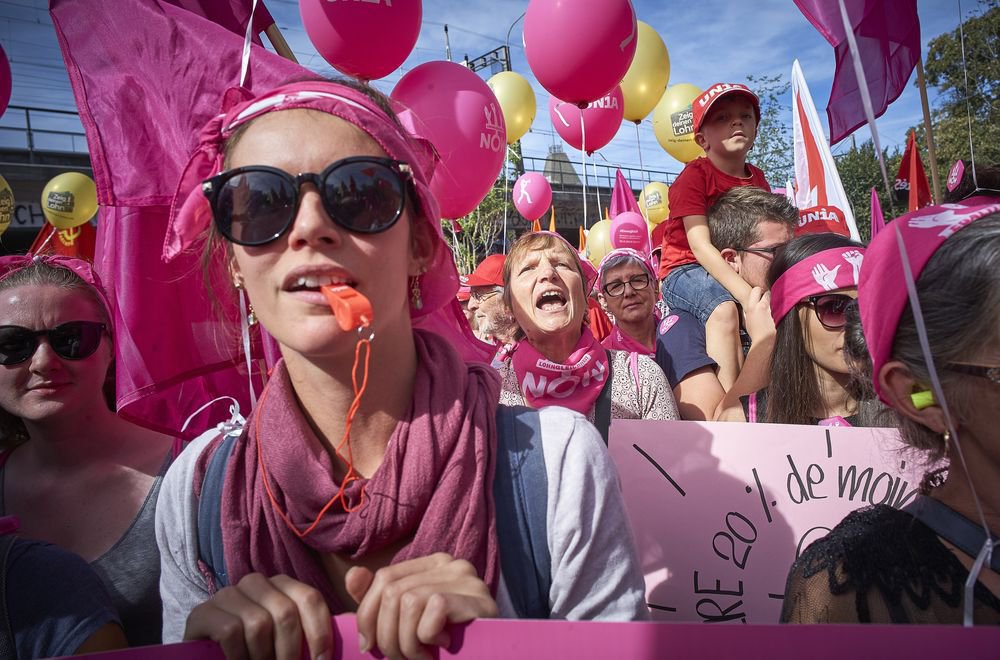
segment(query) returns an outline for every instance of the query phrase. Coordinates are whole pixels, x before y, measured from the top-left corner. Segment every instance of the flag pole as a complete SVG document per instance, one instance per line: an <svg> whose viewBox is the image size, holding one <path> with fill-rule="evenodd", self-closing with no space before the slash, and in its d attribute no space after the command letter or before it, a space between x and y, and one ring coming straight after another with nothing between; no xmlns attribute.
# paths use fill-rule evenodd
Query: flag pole
<svg viewBox="0 0 1000 660"><path fill-rule="evenodd" d="M281 56L293 62L298 63L296 58L276 24L273 23L265 29L265 33L277 53Z"/></svg>
<svg viewBox="0 0 1000 660"><path fill-rule="evenodd" d="M933 189L933 195L935 203L941 203L941 192L935 150L935 146L927 93L922 61L922 54L920 54L916 63L917 81L919 87L925 130L925 137L928 157L930 165Z"/></svg>

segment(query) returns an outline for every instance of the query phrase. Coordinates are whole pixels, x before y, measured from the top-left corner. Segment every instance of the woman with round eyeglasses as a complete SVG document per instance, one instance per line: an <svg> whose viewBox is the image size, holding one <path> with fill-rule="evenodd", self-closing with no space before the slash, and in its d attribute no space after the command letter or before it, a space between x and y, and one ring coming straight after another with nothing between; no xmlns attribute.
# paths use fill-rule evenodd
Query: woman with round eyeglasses
<svg viewBox="0 0 1000 660"><path fill-rule="evenodd" d="M735 401L728 396L719 420L843 426L864 426L873 425L856 382L852 379L843 352L846 307L857 297L857 283L864 256L864 246L839 235L824 233L796 237L777 252L768 272L771 300L771 311L776 327L775 345L771 360L769 386Z"/></svg>
<svg viewBox="0 0 1000 660"><path fill-rule="evenodd" d="M20 536L55 544L80 556L90 564L110 592L130 646L157 644L161 638L161 604L159 594L159 561L154 532L154 510L163 477L177 449L168 437L136 426L118 417L105 393L113 378L114 351L109 302L90 263L70 257L30 256L0 257L0 446L0 515L16 515L20 520Z"/></svg>
<svg viewBox="0 0 1000 660"><path fill-rule="evenodd" d="M514 242L504 264L504 301L517 323L516 341L498 367L502 378L501 403L534 407L563 406L584 415L597 427L607 442L611 419L676 419L678 415L675 401L663 372L649 357L622 350L609 350L598 341L587 323L588 315L587 293L595 282L586 276L579 254L564 238L552 232L525 233Z"/></svg>
<svg viewBox="0 0 1000 660"><path fill-rule="evenodd" d="M499 381L488 364L464 362L459 352L460 339L417 328L445 316L461 319L455 296L460 282L429 185L434 150L400 126L387 98L360 82L312 80L290 83L229 107L209 122L183 180L172 223L179 250L196 249L207 231L206 258L228 269L234 285L248 297L259 323L277 342L281 355L241 432L209 432L195 440L168 472L156 520L162 559L165 640L210 638L219 642L229 657L332 657L331 614L355 612L362 652L378 648L387 657L429 657L432 647L450 646L448 625L482 617L517 617L529 567L508 562L529 540L501 531L499 510L510 508L502 493L513 484L498 430ZM552 618L644 619L643 581L611 463L596 432L579 416L555 409L538 413L538 445L545 450L540 481L549 484L541 539L548 551L550 584L538 602Z"/></svg>
<svg viewBox="0 0 1000 660"><path fill-rule="evenodd" d="M858 289L861 324L871 358L869 373L872 387L898 425L907 461L917 458L927 469L918 493L899 508L883 503L858 509L805 549L790 568L780 621L792 623L846 623L972 625L1000 625L1000 556L995 548L1000 534L1000 438L995 414L1000 402L1000 340L997 317L1000 306L1000 199L980 196L947 205L927 207L897 218L869 244ZM987 540L992 540L993 552L987 555Z"/></svg>

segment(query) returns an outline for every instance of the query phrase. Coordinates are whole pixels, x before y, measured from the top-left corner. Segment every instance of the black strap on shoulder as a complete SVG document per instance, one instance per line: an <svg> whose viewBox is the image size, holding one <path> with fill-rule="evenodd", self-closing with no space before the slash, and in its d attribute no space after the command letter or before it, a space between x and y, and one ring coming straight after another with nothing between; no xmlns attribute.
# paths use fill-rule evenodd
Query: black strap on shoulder
<svg viewBox="0 0 1000 660"><path fill-rule="evenodd" d="M609 443L609 435L611 420L611 395L613 375L613 358L610 351L606 351L608 359L608 368L605 383L595 403L595 418L594 425L601 435L606 447Z"/></svg>
<svg viewBox="0 0 1000 660"><path fill-rule="evenodd" d="M945 539L973 559L977 557L986 541L986 533L984 529L938 500L929 496L919 495L913 501L902 509L922 522L939 536ZM990 566L993 571L1000 571L1000 552L995 552L991 557ZM998 545L998 539L994 538L994 543Z"/></svg>
<svg viewBox="0 0 1000 660"><path fill-rule="evenodd" d="M17 537L13 534L0 535L0 658L17 658L14 633L11 627L7 603L6 582L8 558L11 550Z"/></svg>
<svg viewBox="0 0 1000 660"><path fill-rule="evenodd" d="M494 489L497 528L503 576L516 611L520 618L548 619L550 614L551 563L547 535L547 481L538 411L522 406L502 406L497 407L497 459Z"/></svg>
<svg viewBox="0 0 1000 660"><path fill-rule="evenodd" d="M222 498L226 467L234 446L239 437L235 434L226 434L209 461L204 476L198 507L198 532L199 558L214 575L216 591L229 585L223 547L221 513Z"/></svg>

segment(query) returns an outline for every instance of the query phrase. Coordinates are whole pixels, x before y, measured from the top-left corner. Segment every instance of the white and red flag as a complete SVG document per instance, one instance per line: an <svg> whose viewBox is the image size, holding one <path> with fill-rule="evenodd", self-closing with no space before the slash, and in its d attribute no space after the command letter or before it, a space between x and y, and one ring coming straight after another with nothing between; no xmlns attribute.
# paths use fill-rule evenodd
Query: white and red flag
<svg viewBox="0 0 1000 660"><path fill-rule="evenodd" d="M791 77L792 97L795 186L795 204L801 214L797 234L828 232L835 232L859 241L859 235L853 214L807 85L797 59L793 64Z"/></svg>

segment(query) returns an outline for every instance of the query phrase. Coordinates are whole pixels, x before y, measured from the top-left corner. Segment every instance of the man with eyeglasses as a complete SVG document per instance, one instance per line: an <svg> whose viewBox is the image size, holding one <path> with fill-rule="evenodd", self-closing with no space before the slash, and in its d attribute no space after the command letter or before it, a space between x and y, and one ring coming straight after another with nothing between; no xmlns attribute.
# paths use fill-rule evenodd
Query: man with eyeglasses
<svg viewBox="0 0 1000 660"><path fill-rule="evenodd" d="M470 287L470 297L467 308L472 315L472 329L481 340L492 343L503 344L512 340L513 320L509 318L502 300L503 288L503 269L506 255L496 254L485 258L467 278L466 285Z"/></svg>

